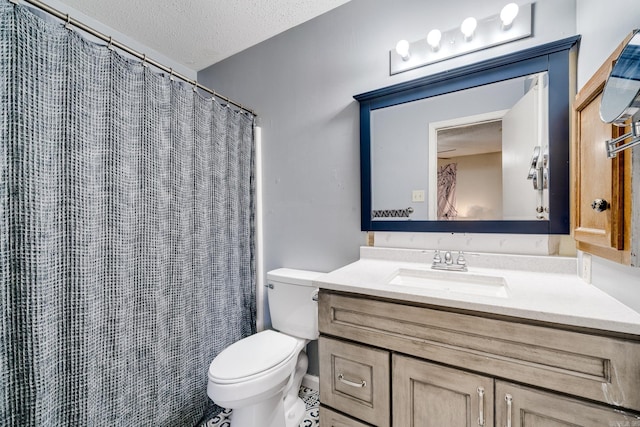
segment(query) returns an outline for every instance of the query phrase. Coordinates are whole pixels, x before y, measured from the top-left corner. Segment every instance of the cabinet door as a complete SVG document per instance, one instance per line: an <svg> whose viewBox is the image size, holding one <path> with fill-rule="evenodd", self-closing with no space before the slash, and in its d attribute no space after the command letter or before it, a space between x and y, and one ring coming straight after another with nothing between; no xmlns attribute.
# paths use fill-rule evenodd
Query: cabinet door
<svg viewBox="0 0 640 427"><path fill-rule="evenodd" d="M580 401L554 394L496 380L496 426L507 427L585 427L628 426L640 425L640 420L619 410Z"/></svg>
<svg viewBox="0 0 640 427"><path fill-rule="evenodd" d="M393 426L402 427L412 426L421 427L452 427L493 426L493 379L403 356L393 355L393 363Z"/></svg>
<svg viewBox="0 0 640 427"><path fill-rule="evenodd" d="M573 183L574 187L572 192L573 200L572 225L573 233L578 249L625 264L630 264L630 250L631 184L631 157L629 151L619 153L617 157L609 159L606 154L605 141L624 134L625 129L601 121L599 111L604 86L611 69L622 49L622 44L605 62L577 95L574 104L574 128L572 164ZM592 208L592 203L598 199L605 200L608 205L606 209L602 211Z"/></svg>
<svg viewBox="0 0 640 427"><path fill-rule="evenodd" d="M599 116L599 107L602 96L600 92L592 101L580 106L581 110L577 111L578 119L578 141L576 145L576 172L578 176L576 182L576 224L574 232L575 237L579 242L617 250L624 250L624 158L626 153L621 153L614 159L607 158L605 146L605 142L618 134L618 128L602 122ZM608 208L603 211L594 210L591 205L597 199L605 200L608 204Z"/></svg>

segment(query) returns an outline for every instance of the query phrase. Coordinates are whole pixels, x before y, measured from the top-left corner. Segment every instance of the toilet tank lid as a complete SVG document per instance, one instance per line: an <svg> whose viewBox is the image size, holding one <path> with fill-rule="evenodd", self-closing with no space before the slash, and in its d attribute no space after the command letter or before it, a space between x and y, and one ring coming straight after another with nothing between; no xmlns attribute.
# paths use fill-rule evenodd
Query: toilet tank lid
<svg viewBox="0 0 640 427"><path fill-rule="evenodd" d="M267 279L268 281L288 283L293 284L307 286L313 286L312 282L326 273L319 272L286 268L280 268L267 272Z"/></svg>
<svg viewBox="0 0 640 427"><path fill-rule="evenodd" d="M263 372L285 361L291 354L297 350L299 340L287 335L271 330L266 330L240 340L225 349L211 362L208 374L210 379L224 382L238 380Z"/></svg>

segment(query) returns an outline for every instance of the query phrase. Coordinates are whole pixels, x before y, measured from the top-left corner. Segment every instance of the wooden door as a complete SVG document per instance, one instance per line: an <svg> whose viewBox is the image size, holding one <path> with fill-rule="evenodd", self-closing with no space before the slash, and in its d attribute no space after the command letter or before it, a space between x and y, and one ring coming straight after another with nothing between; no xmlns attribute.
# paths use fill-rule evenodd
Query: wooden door
<svg viewBox="0 0 640 427"><path fill-rule="evenodd" d="M637 418L618 410L568 398L561 395L541 391L505 382L496 381L496 426L527 427L584 427L633 426L640 422Z"/></svg>
<svg viewBox="0 0 640 427"><path fill-rule="evenodd" d="M420 360L393 354L393 395L392 399L393 415L393 426L402 427L450 427L493 426L493 379Z"/></svg>

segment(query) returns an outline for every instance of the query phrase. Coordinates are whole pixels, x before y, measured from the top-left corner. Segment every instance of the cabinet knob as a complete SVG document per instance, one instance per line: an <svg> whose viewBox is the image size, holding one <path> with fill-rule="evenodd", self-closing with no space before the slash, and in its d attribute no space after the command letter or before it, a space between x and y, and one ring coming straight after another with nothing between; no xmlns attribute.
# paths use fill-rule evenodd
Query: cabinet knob
<svg viewBox="0 0 640 427"><path fill-rule="evenodd" d="M598 212L603 212L609 208L610 206L608 202L606 200L602 199L595 199L592 203L591 205L592 209L593 209Z"/></svg>

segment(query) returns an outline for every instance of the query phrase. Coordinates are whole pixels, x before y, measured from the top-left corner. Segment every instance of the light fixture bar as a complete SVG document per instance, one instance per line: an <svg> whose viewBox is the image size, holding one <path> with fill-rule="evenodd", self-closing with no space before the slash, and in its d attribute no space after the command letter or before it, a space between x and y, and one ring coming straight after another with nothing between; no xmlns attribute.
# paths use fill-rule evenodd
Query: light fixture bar
<svg viewBox="0 0 640 427"><path fill-rule="evenodd" d="M477 21L477 26L470 39L466 40L459 27L442 32L438 50L428 44L427 38L409 43L409 51L408 58L404 59L394 49L389 52L390 58L390 75L393 75L466 54L532 36L532 3L520 6L516 17L510 26L504 27L499 13Z"/></svg>

